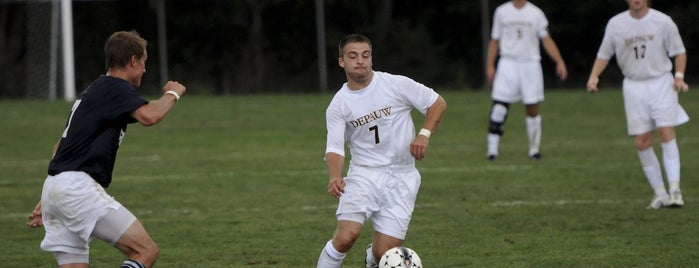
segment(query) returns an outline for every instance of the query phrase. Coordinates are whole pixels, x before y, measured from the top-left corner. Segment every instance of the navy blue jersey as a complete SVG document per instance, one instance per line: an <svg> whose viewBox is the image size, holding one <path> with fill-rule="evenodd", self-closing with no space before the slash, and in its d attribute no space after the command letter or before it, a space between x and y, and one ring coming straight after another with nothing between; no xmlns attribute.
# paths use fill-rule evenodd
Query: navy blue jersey
<svg viewBox="0 0 699 268"><path fill-rule="evenodd" d="M138 122L129 113L148 102L137 94L134 87L128 82L122 79L103 75L96 79L80 96L75 102L60 141L56 154L49 164L48 175L55 175L65 171L82 171L87 173L101 185L106 188L111 182L113 169L118 148L125 134L128 124Z"/></svg>

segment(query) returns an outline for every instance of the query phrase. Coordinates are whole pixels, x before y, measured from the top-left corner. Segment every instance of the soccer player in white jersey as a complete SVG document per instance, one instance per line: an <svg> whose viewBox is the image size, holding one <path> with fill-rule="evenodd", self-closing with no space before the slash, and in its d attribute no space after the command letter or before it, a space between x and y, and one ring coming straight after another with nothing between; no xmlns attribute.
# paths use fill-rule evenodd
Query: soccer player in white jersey
<svg viewBox="0 0 699 268"><path fill-rule="evenodd" d="M629 9L616 15L608 21L603 39L587 83L587 90L593 93L598 92L599 76L607 66L612 56L616 54L616 60L624 76L623 85L623 92L628 134L635 137L635 144L642 167L648 181L654 192L654 196L648 208L655 209L666 207L682 207L684 203L680 189L680 156L676 138L675 126L683 124L690 120L678 101L678 91L688 91L688 86L683 79L687 60L685 48L676 25L669 16L649 7L648 0L627 0ZM669 185L669 194L665 187L660 164L652 145L652 132L657 130L661 143L663 164ZM671 73L673 66L670 57L674 57L675 76Z"/></svg>
<svg viewBox="0 0 699 268"><path fill-rule="evenodd" d="M567 78L567 70L563 59L556 44L547 31L548 22L543 12L533 4L525 0L513 0L497 7L494 14L491 38L488 49L486 73L488 81L492 82L492 105L490 113L487 142L487 156L490 161L494 160L498 157L500 139L504 132L504 126L511 104L520 101L524 104L526 111L526 128L529 146L528 154L531 159L541 159L540 149L542 130L542 121L538 106L544 99L544 90L542 69L540 62L541 58L539 46L541 41L546 52L556 62L556 73L562 79ZM496 71L495 62L499 51L499 58Z"/></svg>
<svg viewBox="0 0 699 268"><path fill-rule="evenodd" d="M393 247L401 245L405 239L421 181L421 177L415 166L415 160L424 159L431 134L436 132L446 108L446 101L433 90L407 77L372 70L372 44L364 35L352 34L347 36L340 42L338 64L344 69L347 80L335 95L326 110L327 140L325 159L329 175L328 193L340 201L336 212L337 224L333 237L325 245L320 254L317 268L333 268L340 267L346 254L356 242L365 221L370 219L374 227L372 242L367 248L366 267L377 267L376 263L384 252ZM425 116L421 131L416 135L411 112L414 108ZM345 143L347 143L351 154L351 158L346 176L342 176L345 159Z"/></svg>

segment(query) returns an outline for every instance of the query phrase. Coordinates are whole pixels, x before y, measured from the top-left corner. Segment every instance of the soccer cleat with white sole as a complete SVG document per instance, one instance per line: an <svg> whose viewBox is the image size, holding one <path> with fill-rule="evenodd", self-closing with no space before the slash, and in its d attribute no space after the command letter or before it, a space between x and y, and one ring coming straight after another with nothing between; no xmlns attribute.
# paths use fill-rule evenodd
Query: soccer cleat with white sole
<svg viewBox="0 0 699 268"><path fill-rule="evenodd" d="M676 191L675 191L670 194L669 207L675 208L679 208L683 207L684 203L681 192L678 190Z"/></svg>
<svg viewBox="0 0 699 268"><path fill-rule="evenodd" d="M659 209L669 205L670 201L668 196L654 196L654 197L650 203L647 207L647 209Z"/></svg>

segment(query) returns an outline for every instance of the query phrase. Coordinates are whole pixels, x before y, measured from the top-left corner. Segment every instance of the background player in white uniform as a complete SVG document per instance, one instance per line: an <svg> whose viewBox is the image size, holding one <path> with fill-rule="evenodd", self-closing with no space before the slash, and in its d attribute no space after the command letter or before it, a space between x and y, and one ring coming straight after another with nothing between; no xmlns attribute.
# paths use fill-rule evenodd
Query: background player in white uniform
<svg viewBox="0 0 699 268"><path fill-rule="evenodd" d="M556 63L556 72L561 79L565 79L567 75L567 70L563 59L554 41L548 33L548 22L543 12L533 4L523 0L513 0L497 7L494 14L492 31L487 57L487 79L493 83L492 96L493 103L491 108L488 131L488 150L487 155L489 160L495 160L499 152L498 148L500 139L504 131L504 126L511 103L522 101L526 109L526 126L529 145L528 156L534 159L541 159L540 149L542 126L538 106L544 99L543 75L540 60L540 39L546 52ZM496 72L495 61L499 51L500 56Z"/></svg>
<svg viewBox="0 0 699 268"><path fill-rule="evenodd" d="M123 139L128 124L138 122L145 126L157 124L165 117L176 101L186 90L184 86L176 82L169 81L163 88L163 95L160 99L148 102L136 94L136 87L140 86L147 58L146 41L135 32L115 32L106 41L105 50L107 73L97 78L80 96L75 102L60 140L54 147L53 156L48 169L48 176L44 183L41 200L36 206L26 223L31 227L45 227L45 236L41 244L42 249L53 253L60 267L89 267L89 244L92 237L96 237L114 246L128 258L120 267L125 268L136 268L151 267L155 262L159 252L156 245L133 214L105 192L111 182L113 169L118 148Z"/></svg>
<svg viewBox="0 0 699 268"><path fill-rule="evenodd" d="M414 162L424 158L431 133L436 131L446 108L446 101L433 90L407 77L374 71L372 67L372 48L370 40L365 36L353 34L345 37L339 44L339 66L344 69L347 81L336 94L326 110L327 142L325 158L329 174L328 194L340 200L337 211L337 226L333 238L327 242L320 255L317 267L322 268L340 267L345 256L357 239L366 220L371 219L374 226L372 242L367 248L366 267L376 267L375 261L388 249L402 244L406 236L421 179ZM426 115L422 128L416 136L411 113L412 108ZM342 176L345 152L345 141L349 146L351 158L346 178Z"/></svg>
<svg viewBox="0 0 699 268"><path fill-rule="evenodd" d="M617 62L624 76L623 92L628 134L635 137L636 148L644 172L655 194L648 208L657 209L663 207L682 207L684 203L680 189L680 155L676 140L675 126L685 123L690 119L679 103L677 91L688 91L688 85L683 81L687 58L684 46L677 27L670 17L649 7L648 0L627 0L630 9L611 18L606 26L605 33L587 84L588 92L598 92L599 76L608 64L612 56L616 55ZM652 131L657 130L661 142L663 163L669 185L669 197L664 184L660 163L652 146ZM675 77L671 75L672 63L669 57L674 57Z"/></svg>

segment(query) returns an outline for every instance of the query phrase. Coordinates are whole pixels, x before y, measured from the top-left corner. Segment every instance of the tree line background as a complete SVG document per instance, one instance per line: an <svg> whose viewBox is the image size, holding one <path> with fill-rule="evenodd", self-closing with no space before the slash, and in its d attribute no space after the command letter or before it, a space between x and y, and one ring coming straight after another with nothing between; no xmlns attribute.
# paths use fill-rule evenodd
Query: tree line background
<svg viewBox="0 0 699 268"><path fill-rule="evenodd" d="M483 74L484 49L481 34L484 18L489 29L494 9L506 1L446 0L433 1L415 0L324 0L325 44L323 49L327 58L328 88L319 88L314 0L165 0L169 78L187 84L188 93L219 94L298 93L335 91L345 80L344 73L337 65L337 43L347 33L362 33L372 38L374 51L374 69L408 76L438 90L484 89L488 87ZM149 41L149 59L142 89L146 93L159 93L157 21L154 1L73 1L76 89L79 93L97 76L104 73L103 44L113 31L136 30ZM549 21L549 32L559 47L568 67L569 77L566 81L557 81L553 63L542 49L545 83L548 88L579 88L584 87L609 18L627 9L627 2L620 0L571 1L550 0L531 1L545 12ZM26 48L25 32L32 15L28 5L22 1L0 0L0 90L0 98L30 97L24 88L26 71L32 64L27 62L29 52ZM671 16L677 24L688 52L687 79L691 87L699 70L699 58L693 56L699 36L699 1L687 0L653 0L651 6ZM619 86L622 78L613 60L601 78L601 86ZM488 17L481 17L481 2L487 2Z"/></svg>

